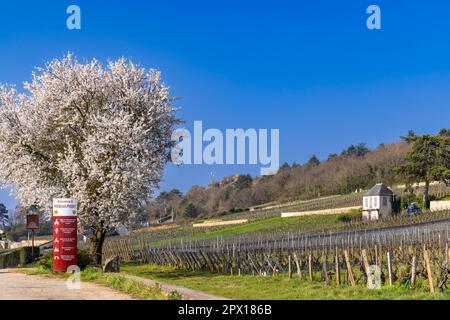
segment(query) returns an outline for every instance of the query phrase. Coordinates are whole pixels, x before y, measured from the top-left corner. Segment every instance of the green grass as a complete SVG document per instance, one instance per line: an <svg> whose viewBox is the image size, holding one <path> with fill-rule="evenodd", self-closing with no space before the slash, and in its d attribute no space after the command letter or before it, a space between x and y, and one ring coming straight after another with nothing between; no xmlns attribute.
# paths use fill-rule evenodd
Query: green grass
<svg viewBox="0 0 450 320"><path fill-rule="evenodd" d="M129 279L124 278L119 274L103 273L102 271L90 268L87 268L80 273L81 281L91 282L109 287L118 291L128 294L136 299L145 300L166 300L174 296L169 297L164 293L163 293L159 287L150 287ZM28 268L20 270L23 273L30 275L38 275L50 277L68 278L71 274L63 273L54 273L50 270L41 267L33 268L37 265L33 264L34 265L27 265Z"/></svg>
<svg viewBox="0 0 450 320"><path fill-rule="evenodd" d="M260 233L267 232L271 230L279 230L306 231L315 228L319 225L328 226L338 223L338 219L339 215L318 215L314 216L309 216L285 218L272 218L251 223L234 226L206 233L193 235L191 238L198 239L220 236L233 236L251 233Z"/></svg>
<svg viewBox="0 0 450 320"><path fill-rule="evenodd" d="M220 275L203 272L196 272L152 265L129 265L122 265L122 271L127 273L205 292L215 295L235 299L254 300L258 299L277 300L423 300L450 299L450 293L442 294L438 293L432 294L423 289L407 289L397 286L390 287L386 286L379 290L370 290L362 286L352 288L345 285L338 286L333 283L327 284L323 282L313 282L296 278L289 280L286 275L281 275L264 277L247 275L239 276Z"/></svg>
<svg viewBox="0 0 450 320"><path fill-rule="evenodd" d="M172 240L162 240L154 242L153 245L160 245L165 243L168 241L176 241L192 239L195 240L212 239L218 237L229 237L243 235L264 233L276 231L291 232L306 232L316 230L319 228L327 228L338 227L345 224L338 219L343 214L335 214L333 215L316 215L297 217L283 218L279 217L238 225L225 227L215 230L208 231L201 228L185 227L187 226L179 227L185 230L191 230L190 235L180 236L176 236L170 239ZM348 213L352 216L354 214Z"/></svg>
<svg viewBox="0 0 450 320"><path fill-rule="evenodd" d="M132 280L124 278L119 275L113 274L104 274L103 272L90 269L87 269L81 273L81 280L84 281L96 282L94 283L105 285L116 290L126 293L136 298L144 300L166 300L167 298L165 294L157 287L149 287Z"/></svg>

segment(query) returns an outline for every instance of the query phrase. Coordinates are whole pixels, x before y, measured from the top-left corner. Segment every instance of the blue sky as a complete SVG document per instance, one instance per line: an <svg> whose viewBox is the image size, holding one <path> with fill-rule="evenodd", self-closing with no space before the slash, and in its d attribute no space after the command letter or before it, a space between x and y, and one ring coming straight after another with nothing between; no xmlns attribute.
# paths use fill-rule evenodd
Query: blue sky
<svg viewBox="0 0 450 320"><path fill-rule="evenodd" d="M380 143L395 141L411 128L418 132L436 132L442 127L449 127L450 109L450 25L448 21L449 1L407 1L355 0L329 1L325 0L267 1L81 1L18 1L2 2L0 13L0 82L20 84L29 79L33 67L71 51L82 59L95 57L103 61L125 56L145 67L160 69L174 96L181 97L175 104L181 108L179 115L190 129L194 120L202 120L205 128L280 128L280 161L304 163L314 153L323 159L331 152L339 152L350 144L365 142L372 148ZM162 185L164 189L177 188L186 191L192 184L207 184L213 171L217 179L233 173L259 174L259 166L167 166ZM71 31L66 28L66 8L71 4L79 4L82 14L82 30ZM379 4L382 14L382 30L366 29L366 8L371 4ZM15 204L6 191L0 191L0 201L11 207Z"/></svg>

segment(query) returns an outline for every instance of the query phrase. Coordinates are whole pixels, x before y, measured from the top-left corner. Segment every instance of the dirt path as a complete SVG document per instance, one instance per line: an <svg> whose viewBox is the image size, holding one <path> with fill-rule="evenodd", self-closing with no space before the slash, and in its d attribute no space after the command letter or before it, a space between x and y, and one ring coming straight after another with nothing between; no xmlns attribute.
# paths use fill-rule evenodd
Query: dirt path
<svg viewBox="0 0 450 320"><path fill-rule="evenodd" d="M126 274L120 274L124 277L133 280L150 287L157 285L161 288L162 291L169 293L175 291L182 295L183 300L230 300L227 298L213 295L199 291L187 288L169 284L159 282L154 280L148 279Z"/></svg>
<svg viewBox="0 0 450 320"><path fill-rule="evenodd" d="M125 294L117 292L109 288L103 286L85 282L82 282L80 290L70 290L66 285L66 281L61 279L48 278L44 277L21 274L8 269L4 269L0 271L0 300L129 300L132 298Z"/></svg>

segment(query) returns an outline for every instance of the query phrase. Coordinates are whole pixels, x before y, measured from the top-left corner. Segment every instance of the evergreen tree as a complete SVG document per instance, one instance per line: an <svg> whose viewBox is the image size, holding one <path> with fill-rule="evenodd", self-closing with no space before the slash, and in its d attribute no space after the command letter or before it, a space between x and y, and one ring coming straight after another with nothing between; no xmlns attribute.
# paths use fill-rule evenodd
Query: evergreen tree
<svg viewBox="0 0 450 320"><path fill-rule="evenodd" d="M412 149L405 155L405 163L401 166L397 167L394 171L408 183L425 182L424 197L424 204L425 208L430 208L429 189L430 183L435 180L450 183L450 137L445 137L438 135L427 135L420 136L409 136L403 139L412 144Z"/></svg>
<svg viewBox="0 0 450 320"><path fill-rule="evenodd" d="M320 160L318 159L316 155L313 155L310 159L307 164L309 165L316 166L320 164Z"/></svg>
<svg viewBox="0 0 450 320"><path fill-rule="evenodd" d="M184 214L185 217L190 218L196 218L198 214L197 211L196 207L191 203L189 203L185 209Z"/></svg>

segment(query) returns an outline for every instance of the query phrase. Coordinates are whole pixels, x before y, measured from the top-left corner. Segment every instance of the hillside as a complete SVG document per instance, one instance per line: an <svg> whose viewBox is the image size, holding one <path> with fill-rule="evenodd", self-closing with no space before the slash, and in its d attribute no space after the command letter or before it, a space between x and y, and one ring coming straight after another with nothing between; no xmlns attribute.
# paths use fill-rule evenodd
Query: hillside
<svg viewBox="0 0 450 320"><path fill-rule="evenodd" d="M366 189L377 182L382 181L387 184L393 184L397 182L390 169L403 163L404 156L410 148L410 144L403 142L388 144L381 144L376 150L369 150L362 144L351 146L339 155L331 153L327 160L319 161L314 155L308 163L301 165L294 163L290 165L285 163L276 174L272 176L251 177L250 175L235 175L227 177L216 183L204 187L200 186L194 186L184 195L177 190L161 193L159 197L148 205L148 210L151 217L158 217L161 213L174 211L176 216L188 218L205 217L219 213L223 214L237 212L246 208L268 203L281 203L289 201L310 199L332 195L350 193L360 189Z"/></svg>

